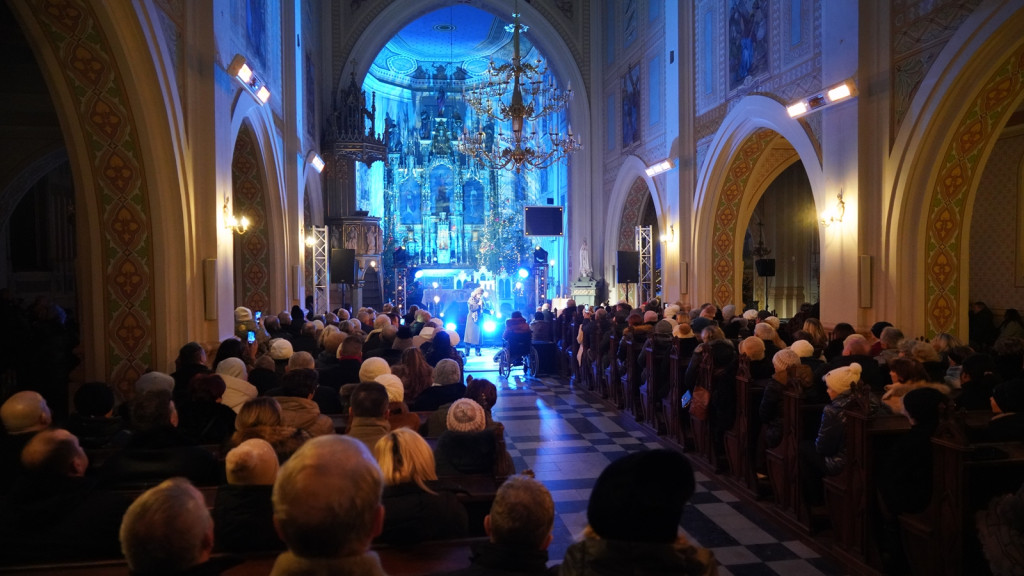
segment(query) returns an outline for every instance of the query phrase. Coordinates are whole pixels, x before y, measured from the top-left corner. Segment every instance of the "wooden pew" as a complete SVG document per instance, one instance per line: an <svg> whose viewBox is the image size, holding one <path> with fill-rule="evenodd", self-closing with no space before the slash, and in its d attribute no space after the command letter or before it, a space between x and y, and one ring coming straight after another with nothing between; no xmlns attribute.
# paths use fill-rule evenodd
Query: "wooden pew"
<svg viewBox="0 0 1024 576"><path fill-rule="evenodd" d="M718 467L718 460L714 446L710 424L710 420L706 418L702 420L695 417L691 410L689 414L690 428L693 441L695 455L705 461L714 469ZM698 362L698 383L710 381L710 372L713 368L710 352L702 347L699 352L695 352L694 361ZM682 368L685 380L686 368Z"/></svg>
<svg viewBox="0 0 1024 576"><path fill-rule="evenodd" d="M589 351L590 360L588 378L589 378L588 387L599 394L604 398L608 398L608 393L605 383L603 368L607 355L607 351L602 348L601 331L599 326L595 326L592 335Z"/></svg>
<svg viewBox="0 0 1024 576"><path fill-rule="evenodd" d="M467 538L454 540L426 542L406 547L374 546L373 550L378 554L384 570L391 576L416 576L424 574L445 573L468 567L472 546L487 540L486 538ZM2 572L11 576L129 576L129 569L124 558L83 562L73 562L4 567ZM239 563L221 572L225 576L266 576L271 571L278 553L261 553L237 557ZM216 554L215 560L230 557Z"/></svg>
<svg viewBox="0 0 1024 576"><path fill-rule="evenodd" d="M795 529L809 535L812 527L810 511L804 502L799 470L799 444L801 440L814 437L820 425L821 415L824 404L807 404L802 401L802 395L805 385L799 376L790 378L783 391L783 423L782 440L779 445L766 451L768 474L775 501L774 511L776 516Z"/></svg>
<svg viewBox="0 0 1024 576"><path fill-rule="evenodd" d="M620 373L616 354L621 338L613 328L609 336L608 363L606 385L611 402L619 409L624 408L623 399L620 393Z"/></svg>
<svg viewBox="0 0 1024 576"><path fill-rule="evenodd" d="M655 391L661 384L659 377L659 370L656 369L657 361L653 348L652 340L648 339L644 346L642 351L648 376L646 384L642 382L639 393L644 417L643 422L652 428L657 435L667 434L667 425L661 403L655 400Z"/></svg>
<svg viewBox="0 0 1024 576"><path fill-rule="evenodd" d="M752 388L750 369L750 360L745 354L741 354L736 376L736 404L735 421L733 427L725 433L724 441L730 472L738 487L754 497L758 494L758 486L756 474L756 463L752 460L751 433L751 398L757 393Z"/></svg>
<svg viewBox="0 0 1024 576"><path fill-rule="evenodd" d="M990 499L1000 494L1016 492L1024 481L1024 443L969 444L968 440L966 414L948 412L932 438L934 476L931 502L924 513L900 515L900 520L905 552L914 574L947 575L986 573L988 569L979 547L974 513L987 506Z"/></svg>
<svg viewBox="0 0 1024 576"><path fill-rule="evenodd" d="M682 393L684 386L683 381L690 357L682 353L681 339L674 339L669 359L670 365L670 382L669 393L662 401L661 409L665 419L666 427L666 435L687 450L685 429L689 427L684 425L683 410L681 405Z"/></svg>
<svg viewBox="0 0 1024 576"><path fill-rule="evenodd" d="M625 404L624 409L633 415L637 421L642 421L644 418L642 401L640 397L641 373L637 361L646 340L633 336L625 338L626 351L624 365L624 373L621 378L621 389Z"/></svg>

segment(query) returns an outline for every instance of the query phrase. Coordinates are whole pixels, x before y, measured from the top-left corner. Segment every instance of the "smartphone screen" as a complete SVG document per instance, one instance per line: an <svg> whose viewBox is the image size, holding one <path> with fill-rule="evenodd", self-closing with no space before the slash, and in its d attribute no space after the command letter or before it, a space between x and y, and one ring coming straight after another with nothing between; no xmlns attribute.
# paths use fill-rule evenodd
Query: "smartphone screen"
<svg viewBox="0 0 1024 576"><path fill-rule="evenodd" d="M254 343L256 339L255 336L255 332L253 331L248 331L247 338L248 343L250 344Z"/></svg>
<svg viewBox="0 0 1024 576"><path fill-rule="evenodd" d="M256 311L255 314L255 321L258 322L261 320L262 312L260 311Z"/></svg>

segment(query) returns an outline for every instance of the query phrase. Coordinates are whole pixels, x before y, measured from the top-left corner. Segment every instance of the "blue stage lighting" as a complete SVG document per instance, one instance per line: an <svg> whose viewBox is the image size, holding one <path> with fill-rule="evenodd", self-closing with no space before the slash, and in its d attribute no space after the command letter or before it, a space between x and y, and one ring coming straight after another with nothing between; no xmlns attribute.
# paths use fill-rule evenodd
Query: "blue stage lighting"
<svg viewBox="0 0 1024 576"><path fill-rule="evenodd" d="M528 277L529 276L529 272L528 270L524 268L519 268L518 273L519 277L524 279Z"/></svg>
<svg viewBox="0 0 1024 576"><path fill-rule="evenodd" d="M454 331L458 328L454 322L450 322L445 325L445 329L448 330Z"/></svg>
<svg viewBox="0 0 1024 576"><path fill-rule="evenodd" d="M484 321L483 326L485 332L489 334L496 332L497 328L497 323L493 320L488 319Z"/></svg>

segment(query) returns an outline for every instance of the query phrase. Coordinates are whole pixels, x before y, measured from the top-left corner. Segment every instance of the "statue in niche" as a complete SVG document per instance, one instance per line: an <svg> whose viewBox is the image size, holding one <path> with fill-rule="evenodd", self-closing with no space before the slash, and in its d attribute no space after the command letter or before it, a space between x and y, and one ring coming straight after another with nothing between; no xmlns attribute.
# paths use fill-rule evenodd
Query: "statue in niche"
<svg viewBox="0 0 1024 576"><path fill-rule="evenodd" d="M398 124L388 115L385 118L385 123L387 139L387 144L388 152L397 154L401 152L402 145L400 131Z"/></svg>
<svg viewBox="0 0 1024 576"><path fill-rule="evenodd" d="M358 249L357 231L355 226L349 226L345 228L345 242L344 246L348 249Z"/></svg>
<svg viewBox="0 0 1024 576"><path fill-rule="evenodd" d="M446 185L443 182L437 189L435 200L435 214L450 213L450 203L448 190Z"/></svg>
<svg viewBox="0 0 1024 576"><path fill-rule="evenodd" d="M593 279L593 271L590 259L589 247L586 239L584 239L579 251L580 274L580 278Z"/></svg>
<svg viewBox="0 0 1024 576"><path fill-rule="evenodd" d="M365 229L366 251L367 254L374 254L378 252L378 230L377 226L367 226Z"/></svg>

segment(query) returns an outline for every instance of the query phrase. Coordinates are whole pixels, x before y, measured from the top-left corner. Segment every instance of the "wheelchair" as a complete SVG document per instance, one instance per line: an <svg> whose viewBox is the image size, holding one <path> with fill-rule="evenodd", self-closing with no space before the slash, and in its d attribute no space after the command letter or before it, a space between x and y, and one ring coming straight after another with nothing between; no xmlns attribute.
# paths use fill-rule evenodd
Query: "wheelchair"
<svg viewBox="0 0 1024 576"><path fill-rule="evenodd" d="M503 341L503 348L499 354L498 363L499 374L501 378L507 378L514 367L522 367L524 375L531 378L536 376L539 364L539 356L537 351L532 345L532 334L526 333L521 338Z"/></svg>

